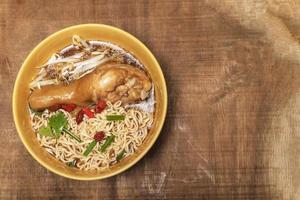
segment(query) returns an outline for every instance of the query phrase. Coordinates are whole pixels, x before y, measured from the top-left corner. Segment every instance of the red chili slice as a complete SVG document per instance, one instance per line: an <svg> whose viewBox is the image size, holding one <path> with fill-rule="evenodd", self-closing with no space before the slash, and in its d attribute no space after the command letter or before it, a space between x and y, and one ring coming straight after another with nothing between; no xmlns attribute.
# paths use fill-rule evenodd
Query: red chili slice
<svg viewBox="0 0 300 200"><path fill-rule="evenodd" d="M104 139L105 135L103 131L99 131L101 132L97 132L94 136L94 140L98 142L99 142Z"/></svg>
<svg viewBox="0 0 300 200"><path fill-rule="evenodd" d="M85 107L81 109L83 110L83 111L85 115L86 115L90 118L94 118L96 116L94 114L89 108Z"/></svg>
<svg viewBox="0 0 300 200"><path fill-rule="evenodd" d="M54 112L60 109L61 107L62 109L62 105L60 104L55 104L49 107L48 108L49 111Z"/></svg>
<svg viewBox="0 0 300 200"><path fill-rule="evenodd" d="M77 113L76 118L76 120L77 124L80 124L83 120L84 115L84 111L82 109Z"/></svg>
<svg viewBox="0 0 300 200"><path fill-rule="evenodd" d="M100 113L105 109L107 105L105 100L99 100L95 107L95 111L96 113Z"/></svg>
<svg viewBox="0 0 300 200"><path fill-rule="evenodd" d="M76 104L63 104L62 103L61 108L68 112L71 112L77 107Z"/></svg>

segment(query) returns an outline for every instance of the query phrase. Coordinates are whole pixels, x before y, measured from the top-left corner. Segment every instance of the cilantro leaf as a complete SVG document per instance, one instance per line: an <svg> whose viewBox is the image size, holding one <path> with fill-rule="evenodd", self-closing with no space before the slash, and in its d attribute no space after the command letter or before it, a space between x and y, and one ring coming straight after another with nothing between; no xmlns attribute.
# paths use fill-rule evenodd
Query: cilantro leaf
<svg viewBox="0 0 300 200"><path fill-rule="evenodd" d="M63 128L67 126L67 120L63 113L61 112L60 112L55 115L51 116L49 120L49 123L48 123L50 127L51 127L56 138L59 138L61 135L62 130L63 132Z"/></svg>
<svg viewBox="0 0 300 200"><path fill-rule="evenodd" d="M43 136L53 136L52 131L50 127L51 126L46 126L48 127L43 127L39 129L39 134Z"/></svg>

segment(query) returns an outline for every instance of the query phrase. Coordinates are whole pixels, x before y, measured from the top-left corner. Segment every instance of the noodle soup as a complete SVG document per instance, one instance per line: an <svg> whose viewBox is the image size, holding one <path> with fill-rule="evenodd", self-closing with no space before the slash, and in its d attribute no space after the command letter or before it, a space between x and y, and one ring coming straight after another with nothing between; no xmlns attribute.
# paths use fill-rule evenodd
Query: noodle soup
<svg viewBox="0 0 300 200"><path fill-rule="evenodd" d="M155 92L151 79L142 64L130 53L115 44L101 41L86 41L76 35L73 38L73 43L55 54L44 65L40 66L40 71L30 84L31 92L28 100L29 104L32 127L42 147L50 154L68 166L84 170L102 170L118 163L124 158L134 154L145 139L153 123L153 115L155 111Z"/></svg>

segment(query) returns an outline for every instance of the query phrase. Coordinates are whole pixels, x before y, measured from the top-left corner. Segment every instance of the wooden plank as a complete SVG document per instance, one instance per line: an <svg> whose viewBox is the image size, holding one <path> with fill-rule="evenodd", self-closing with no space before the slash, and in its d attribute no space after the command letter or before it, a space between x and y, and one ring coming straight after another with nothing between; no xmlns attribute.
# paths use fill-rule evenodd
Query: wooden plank
<svg viewBox="0 0 300 200"><path fill-rule="evenodd" d="M291 0L271 1L267 4L263 1L195 1L191 0L177 1L173 0L157 1L65 1L1 0L0 5L0 125L1 129L0 152L0 199L7 199L69 199L235 199L300 199L299 139L300 121L299 81L300 47L298 43L300 36L299 4ZM13 84L21 64L32 48L48 35L67 26L90 22L109 24L123 29L135 35L153 51L161 65L167 81L169 96L168 114L164 128L157 142L148 154L136 165L120 175L102 181L84 182L69 180L50 173L30 157L18 137L12 120L11 103Z"/></svg>

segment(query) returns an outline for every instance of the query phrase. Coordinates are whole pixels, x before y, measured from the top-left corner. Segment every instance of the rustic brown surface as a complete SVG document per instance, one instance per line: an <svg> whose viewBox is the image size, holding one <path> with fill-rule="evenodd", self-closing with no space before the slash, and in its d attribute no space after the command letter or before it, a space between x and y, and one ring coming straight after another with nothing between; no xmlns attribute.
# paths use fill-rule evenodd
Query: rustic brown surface
<svg viewBox="0 0 300 200"><path fill-rule="evenodd" d="M237 1L233 0L221 1L174 1L64 1L0 0L0 133L0 199L135 199L282 199L300 199L300 193L300 134L300 94L299 85L300 49L298 41L300 37L300 10L297 1L287 0L275 1ZM60 177L46 170L35 161L25 149L17 135L12 117L11 100L14 81L22 62L35 45L48 35L67 26L90 22L109 24L123 29L135 35L153 51L161 65L168 85L169 99L168 114L164 128L157 142L148 154L137 164L129 170L117 176L100 181L86 182L75 181Z"/></svg>

